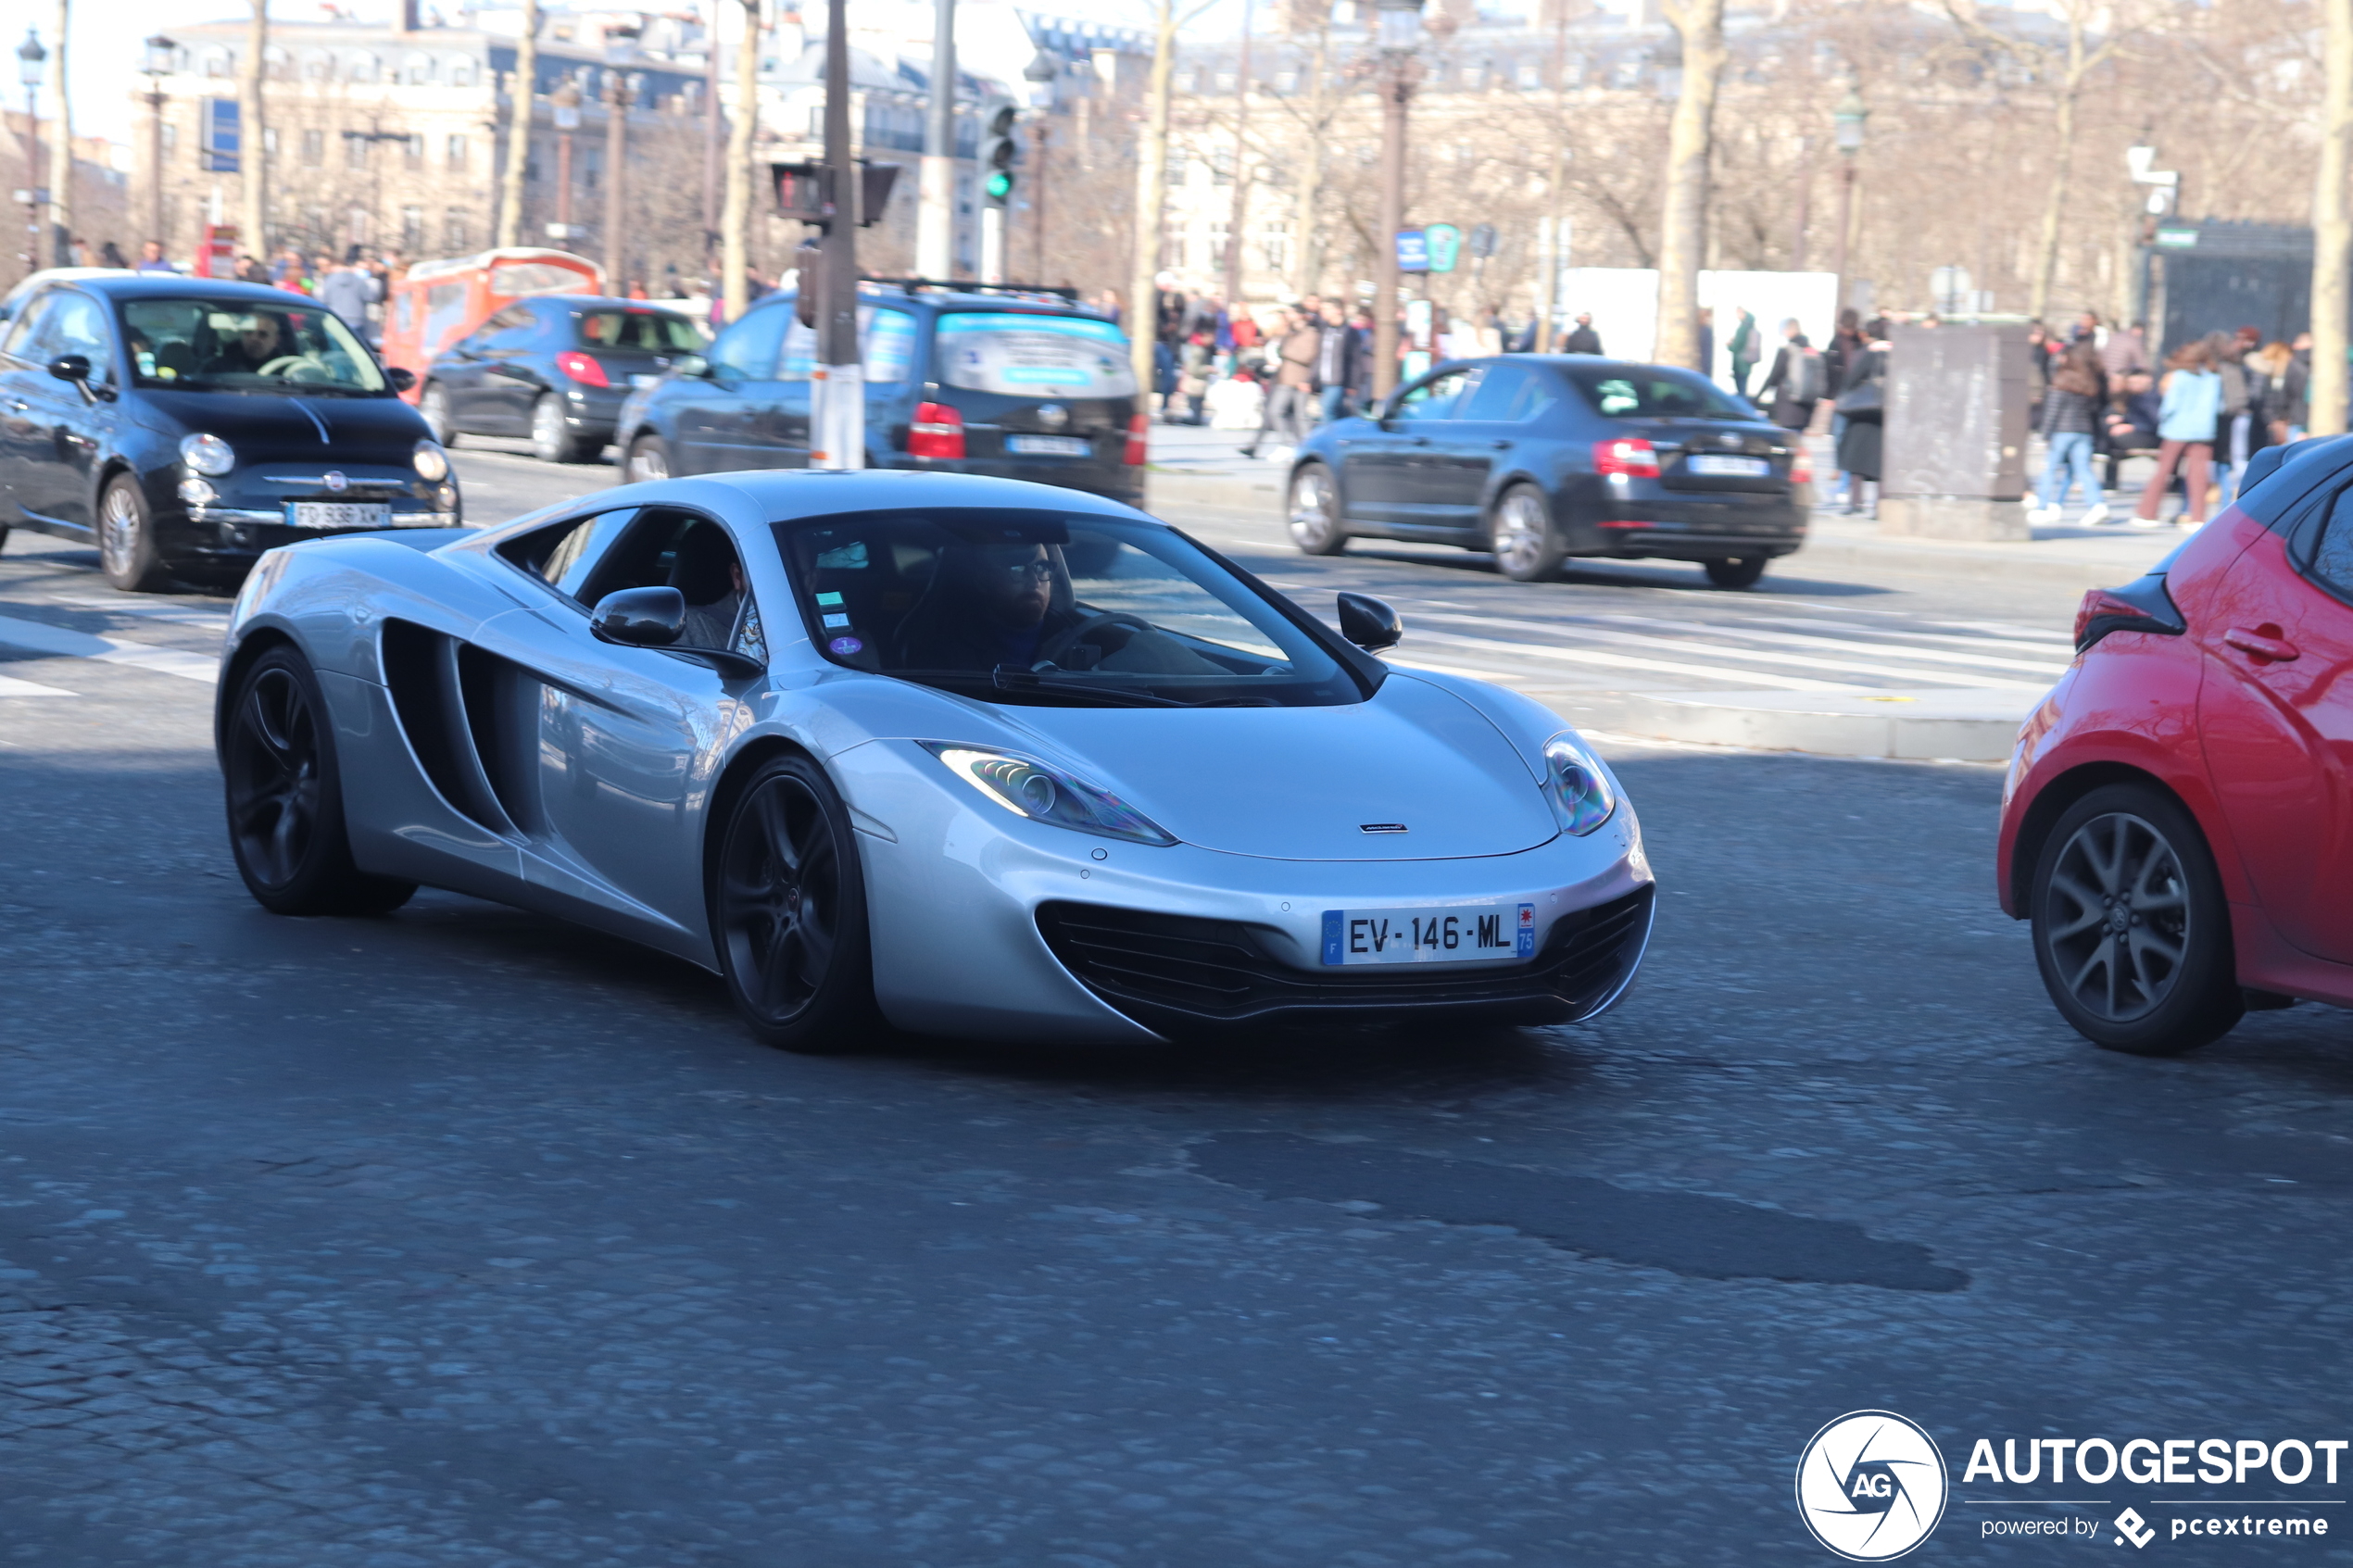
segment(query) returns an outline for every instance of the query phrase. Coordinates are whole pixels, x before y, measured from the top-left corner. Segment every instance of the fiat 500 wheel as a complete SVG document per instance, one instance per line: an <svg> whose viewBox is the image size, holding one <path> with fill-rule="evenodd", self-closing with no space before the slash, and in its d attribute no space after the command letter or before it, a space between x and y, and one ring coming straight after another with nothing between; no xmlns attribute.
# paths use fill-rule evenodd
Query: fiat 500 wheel
<svg viewBox="0 0 2353 1568"><path fill-rule="evenodd" d="M873 998L872 959L862 869L847 810L824 771L807 757L793 755L766 762L744 786L729 813L713 881L713 928L723 972L738 1010L756 1035L772 1045L805 1053L838 1053L866 1047L881 1027Z"/></svg>
<svg viewBox="0 0 2353 1568"><path fill-rule="evenodd" d="M169 574L159 558L145 499L135 483L126 476L112 480L101 496L98 536L102 571L111 585L125 592L153 592L163 586Z"/></svg>
<svg viewBox="0 0 2353 1568"><path fill-rule="evenodd" d="M2054 1002L2072 1028L2106 1048L2143 1055L2174 1055L2211 1041L2231 1029L2244 1013L2224 896L2212 858L2196 821L2175 799L2151 785L2126 784L2095 789L2063 813L2045 840L2030 884L2030 909L2037 964Z"/></svg>

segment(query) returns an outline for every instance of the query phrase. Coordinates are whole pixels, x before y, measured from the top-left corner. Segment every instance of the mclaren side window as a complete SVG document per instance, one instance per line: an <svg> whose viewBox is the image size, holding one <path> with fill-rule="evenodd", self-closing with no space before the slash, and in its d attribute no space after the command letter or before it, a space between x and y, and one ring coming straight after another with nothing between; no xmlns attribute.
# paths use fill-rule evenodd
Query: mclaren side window
<svg viewBox="0 0 2353 1568"><path fill-rule="evenodd" d="M767 646L760 613L751 596L736 546L724 525L701 514L674 508L648 507L639 511L588 571L576 598L592 607L611 592L632 588L665 586L679 589L686 604L686 626L678 646L723 649L765 662Z"/></svg>
<svg viewBox="0 0 2353 1568"><path fill-rule="evenodd" d="M586 605L581 594L588 576L638 510L634 507L570 519L519 535L497 546L496 552L511 564L570 598Z"/></svg>
<svg viewBox="0 0 2353 1568"><path fill-rule="evenodd" d="M812 642L829 661L999 703L1147 707L1340 705L1361 701L1376 684L1302 613L1274 598L1178 533L1155 525L1095 515L947 508L827 518L776 526Z"/></svg>

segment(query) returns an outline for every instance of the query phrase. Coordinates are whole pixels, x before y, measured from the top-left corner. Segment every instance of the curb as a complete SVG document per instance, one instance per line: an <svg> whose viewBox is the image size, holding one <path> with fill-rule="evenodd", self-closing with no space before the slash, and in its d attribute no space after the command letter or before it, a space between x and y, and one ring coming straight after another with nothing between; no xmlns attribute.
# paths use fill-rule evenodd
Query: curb
<svg viewBox="0 0 2353 1568"><path fill-rule="evenodd" d="M1705 745L1885 759L2000 762L2009 759L2020 726L2039 697L2030 693L1945 692L1850 697L1801 694L1685 692L1630 694L1532 694L1579 726L1633 736Z"/></svg>

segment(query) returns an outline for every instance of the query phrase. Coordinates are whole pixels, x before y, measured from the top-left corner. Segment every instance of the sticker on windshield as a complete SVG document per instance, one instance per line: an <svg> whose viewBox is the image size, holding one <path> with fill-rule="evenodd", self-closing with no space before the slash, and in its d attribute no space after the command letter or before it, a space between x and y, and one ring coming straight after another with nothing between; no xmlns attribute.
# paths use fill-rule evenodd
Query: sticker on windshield
<svg viewBox="0 0 2353 1568"><path fill-rule="evenodd" d="M863 651L864 645L861 639L855 636L844 635L833 639L828 645L829 650L837 656L851 656Z"/></svg>
<svg viewBox="0 0 2353 1568"><path fill-rule="evenodd" d="M1127 341L1114 323L1089 318L1022 312L952 312L941 315L935 329L942 381L958 387L1020 396L1093 397L1131 397L1137 390Z"/></svg>

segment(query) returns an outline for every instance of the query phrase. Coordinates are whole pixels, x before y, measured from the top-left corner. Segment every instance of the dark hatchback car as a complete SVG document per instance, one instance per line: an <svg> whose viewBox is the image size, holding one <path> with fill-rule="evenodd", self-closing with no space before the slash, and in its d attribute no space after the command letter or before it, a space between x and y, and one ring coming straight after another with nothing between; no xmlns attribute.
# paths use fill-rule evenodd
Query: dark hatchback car
<svg viewBox="0 0 2353 1568"><path fill-rule="evenodd" d="M1525 582L1553 577L1567 557L1653 558L1698 562L1719 587L1753 585L1769 559L1798 550L1806 533L1808 470L1803 445L1752 408L1691 370L1584 357L1520 355L1444 363L1398 391L1375 415L1320 425L1296 451L1290 474L1288 521L1294 542L1308 554L1337 553L1351 536L1422 541L1492 552L1507 575Z"/></svg>
<svg viewBox="0 0 2353 1568"><path fill-rule="evenodd" d="M595 458L613 438L618 415L632 391L659 380L678 359L704 349L706 340L688 317L677 311L628 299L558 294L522 299L496 313L474 332L440 353L427 370L418 408L445 445L462 434L527 436L541 461L573 462Z"/></svg>
<svg viewBox="0 0 2353 1568"><path fill-rule="evenodd" d="M945 470L1051 483L1140 505L1145 443L1127 343L1116 324L1052 293L1032 290L861 283L860 326L867 414L867 467ZM721 332L704 357L681 362L668 378L630 400L619 435L631 480L734 470L808 467L816 334L798 321L790 293L763 299Z"/></svg>
<svg viewBox="0 0 2353 1568"><path fill-rule="evenodd" d="M446 455L399 394L407 373L384 369L346 324L304 296L244 283L120 274L57 282L25 303L0 341L0 522L96 545L107 581L125 591L155 590L173 575L199 583L233 583L265 550L325 534L406 526L451 528L461 521L460 497Z"/></svg>

